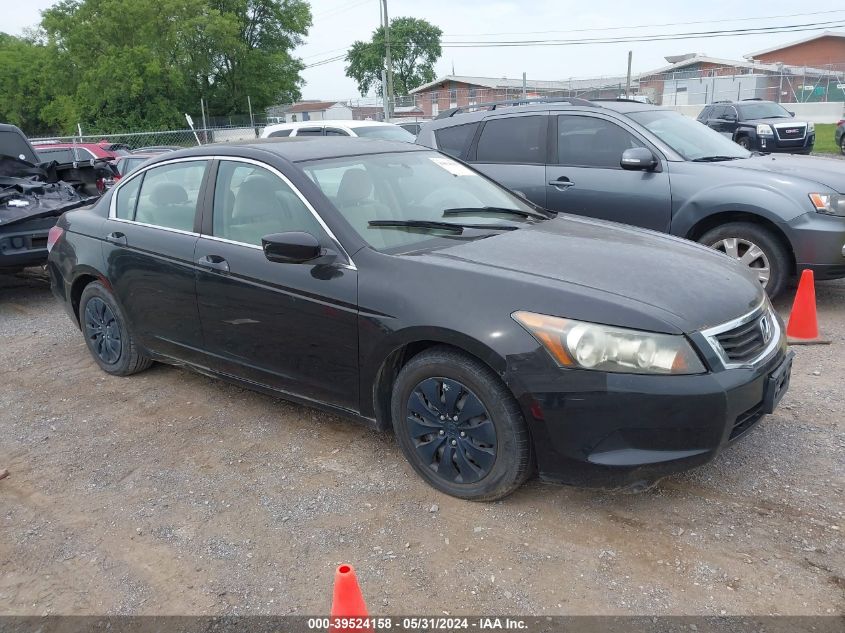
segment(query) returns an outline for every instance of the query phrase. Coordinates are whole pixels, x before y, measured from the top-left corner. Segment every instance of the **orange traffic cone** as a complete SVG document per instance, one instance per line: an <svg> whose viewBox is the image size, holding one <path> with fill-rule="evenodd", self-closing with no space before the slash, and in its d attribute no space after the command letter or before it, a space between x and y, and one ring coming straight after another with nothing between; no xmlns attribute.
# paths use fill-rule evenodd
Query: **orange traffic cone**
<svg viewBox="0 0 845 633"><path fill-rule="evenodd" d="M348 628L335 626L335 618L355 618L368 616L367 608L354 571L351 565L339 565L336 572L331 611L330 628L334 631L354 630L354 621Z"/></svg>
<svg viewBox="0 0 845 633"><path fill-rule="evenodd" d="M789 344L827 344L831 341L820 340L819 333L814 284L814 275L812 270L805 269L802 273L787 326L787 335Z"/></svg>

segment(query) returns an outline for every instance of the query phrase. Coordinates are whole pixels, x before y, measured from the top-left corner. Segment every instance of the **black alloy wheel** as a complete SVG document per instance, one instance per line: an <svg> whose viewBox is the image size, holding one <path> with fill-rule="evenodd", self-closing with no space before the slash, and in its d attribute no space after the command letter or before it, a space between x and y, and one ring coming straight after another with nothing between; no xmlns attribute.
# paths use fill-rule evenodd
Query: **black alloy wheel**
<svg viewBox="0 0 845 633"><path fill-rule="evenodd" d="M464 385L454 380L442 377L432 377L422 381L412 391L407 404L407 427L420 461L446 480L458 484L475 483L489 474L496 460L497 444L496 430L487 410L478 397Z"/></svg>
<svg viewBox="0 0 845 633"><path fill-rule="evenodd" d="M119 361L123 347L120 327L110 307L100 297L93 297L86 304L84 314L84 324L85 334L90 342L90 348L101 361L108 365L113 365Z"/></svg>

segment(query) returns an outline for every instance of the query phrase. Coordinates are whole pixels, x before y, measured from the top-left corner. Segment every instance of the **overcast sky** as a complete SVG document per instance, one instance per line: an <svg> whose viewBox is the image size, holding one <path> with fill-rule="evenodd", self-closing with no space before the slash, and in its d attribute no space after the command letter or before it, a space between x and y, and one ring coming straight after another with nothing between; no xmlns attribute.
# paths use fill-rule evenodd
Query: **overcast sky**
<svg viewBox="0 0 845 633"><path fill-rule="evenodd" d="M469 40L566 39L681 33L794 24L844 22L845 14L841 0L796 2L792 0L713 0L703 1L673 0L595 0L591 2L555 0L387 0L390 17L407 16L423 18L439 26L444 32L444 42ZM450 74L454 64L455 74L520 78L523 71L535 79L552 80L625 74L627 50L633 50L634 74L666 65L664 56L692 52L702 52L715 57L739 60L745 54L822 32L822 27L814 31L735 37L553 47L487 48L445 48L436 68L438 76ZM308 64L339 55L355 40L367 39L378 25L380 0L312 0L314 25L297 54ZM305 70L304 98L344 99L358 97L355 83L345 76L343 60ZM4 18L0 29L16 34L38 23L41 10L55 3L51 0L0 0ZM818 15L813 12L840 11Z"/></svg>

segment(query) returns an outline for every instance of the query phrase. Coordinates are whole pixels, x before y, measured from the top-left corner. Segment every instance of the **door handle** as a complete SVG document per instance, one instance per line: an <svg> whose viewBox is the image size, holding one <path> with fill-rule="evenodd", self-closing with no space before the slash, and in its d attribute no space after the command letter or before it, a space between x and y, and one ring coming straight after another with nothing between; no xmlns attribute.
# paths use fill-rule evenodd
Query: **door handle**
<svg viewBox="0 0 845 633"><path fill-rule="evenodd" d="M548 184L562 190L572 187L576 184L564 175L556 180L551 180Z"/></svg>
<svg viewBox="0 0 845 633"><path fill-rule="evenodd" d="M106 236L106 240L114 244L126 246L127 244L127 239L125 234L121 232L112 232Z"/></svg>
<svg viewBox="0 0 845 633"><path fill-rule="evenodd" d="M201 267L211 270L226 274L230 272L229 264L223 257L216 255L208 255L201 257L197 260L197 264Z"/></svg>

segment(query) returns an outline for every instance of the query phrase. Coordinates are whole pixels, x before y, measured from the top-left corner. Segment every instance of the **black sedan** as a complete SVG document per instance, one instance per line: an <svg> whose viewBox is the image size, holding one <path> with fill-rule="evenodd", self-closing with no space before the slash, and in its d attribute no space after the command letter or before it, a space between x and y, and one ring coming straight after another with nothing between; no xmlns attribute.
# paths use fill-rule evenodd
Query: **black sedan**
<svg viewBox="0 0 845 633"><path fill-rule="evenodd" d="M791 360L778 318L756 279L736 261L702 246L649 231L542 210L450 157L419 146L371 139L319 138L198 147L160 156L124 179L94 207L66 213L50 235L52 289L80 328L95 361L108 373L125 376L141 371L155 361L182 365L261 391L347 415L379 429L392 428L411 466L436 489L466 499L497 499L513 491L537 469L543 479L592 486L639 489L666 475L704 463L772 411L788 386Z"/></svg>

